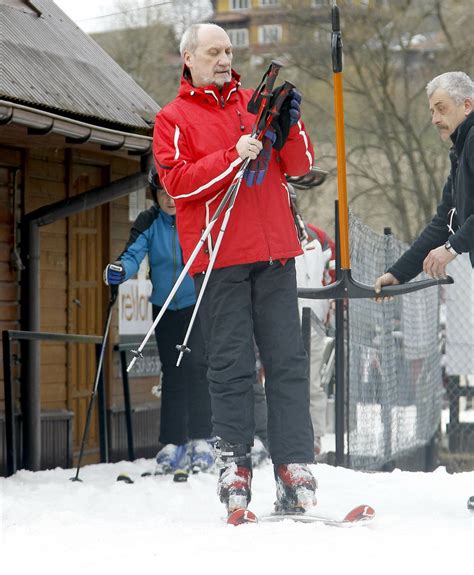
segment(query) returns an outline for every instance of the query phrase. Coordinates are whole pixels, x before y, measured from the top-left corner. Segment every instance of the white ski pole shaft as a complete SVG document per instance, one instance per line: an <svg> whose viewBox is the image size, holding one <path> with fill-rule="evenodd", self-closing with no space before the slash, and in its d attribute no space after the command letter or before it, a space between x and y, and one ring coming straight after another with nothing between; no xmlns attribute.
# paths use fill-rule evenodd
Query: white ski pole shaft
<svg viewBox="0 0 474 575"><path fill-rule="evenodd" d="M152 334L154 330L164 314L188 272L199 251L212 229L216 221L217 220L211 220L211 221L201 237L184 268L175 283L171 291L154 321L151 327L137 350L132 350L134 356L127 368L127 372L131 372L130 371L139 357L142 358L142 351Z"/></svg>
<svg viewBox="0 0 474 575"><path fill-rule="evenodd" d="M184 352L189 352L191 351L187 346L188 341L196 318L201 301L212 271L227 225L237 194L240 188L241 178L236 182L236 186L233 191L229 206L226 211L216 242L205 275L188 327L183 343L175 347L180 351L176 365L179 366L183 357Z"/></svg>
<svg viewBox="0 0 474 575"><path fill-rule="evenodd" d="M194 249L189 259L175 283L168 297L164 303L158 315L155 319L151 327L137 350L131 350L134 356L127 368L127 373L131 370L138 359L143 357L142 351L165 312L189 270L204 242L210 233L222 210L234 193L234 186L240 187L240 183L245 169L250 161L248 157L243 163L226 193L208 225Z"/></svg>

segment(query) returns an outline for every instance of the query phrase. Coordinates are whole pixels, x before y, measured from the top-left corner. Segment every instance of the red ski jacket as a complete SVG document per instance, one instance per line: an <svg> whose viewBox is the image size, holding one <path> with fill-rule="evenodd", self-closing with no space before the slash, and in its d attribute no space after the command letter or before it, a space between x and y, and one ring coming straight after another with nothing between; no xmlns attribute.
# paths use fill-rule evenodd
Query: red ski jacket
<svg viewBox="0 0 474 575"><path fill-rule="evenodd" d="M161 183L168 194L176 200L177 224L185 261L188 260L243 161L238 155L235 145L242 135L251 133L256 116L247 111L247 104L254 91L240 88L239 76L233 71L233 80L220 91L214 86L194 88L183 73L180 89L176 98L160 110L156 117L153 148L155 162ZM313 150L311 141L301 121L291 128L286 144L279 153L273 149L268 169L262 184L248 187L243 179L214 266L218 268L261 261L285 260L302 253L290 206L285 174L294 176L306 174L313 165ZM193 275L206 269L224 214L224 210L189 270Z"/></svg>

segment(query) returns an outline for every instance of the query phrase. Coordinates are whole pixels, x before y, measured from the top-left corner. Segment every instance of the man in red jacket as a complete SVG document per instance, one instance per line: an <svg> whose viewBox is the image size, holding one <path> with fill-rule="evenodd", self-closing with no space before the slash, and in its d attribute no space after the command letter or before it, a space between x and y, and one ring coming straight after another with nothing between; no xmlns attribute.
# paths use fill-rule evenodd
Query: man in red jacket
<svg viewBox="0 0 474 575"><path fill-rule="evenodd" d="M277 488L277 510L303 510L315 504L316 481L307 465L313 462L313 433L309 411L308 364L302 341L298 312L294 257L302 253L291 211L285 175L303 175L311 169L313 160L312 144L300 118L300 94L291 92L274 127L266 131L263 142L251 135L256 116L246 110L253 91L241 88L238 74L232 69L232 46L226 31L214 24L196 24L184 33L180 46L184 69L178 96L157 114L154 135L154 157L161 182L176 204L178 228L185 260L189 258L238 170L246 159L250 161L232 211L199 311L208 350L208 370L213 418L213 432L218 437L217 452L221 467L217 491L229 514L250 502L252 474L250 452L254 437L253 388L255 369L254 335L265 368L268 411L268 437ZM199 291L220 227L221 215L190 269Z"/></svg>

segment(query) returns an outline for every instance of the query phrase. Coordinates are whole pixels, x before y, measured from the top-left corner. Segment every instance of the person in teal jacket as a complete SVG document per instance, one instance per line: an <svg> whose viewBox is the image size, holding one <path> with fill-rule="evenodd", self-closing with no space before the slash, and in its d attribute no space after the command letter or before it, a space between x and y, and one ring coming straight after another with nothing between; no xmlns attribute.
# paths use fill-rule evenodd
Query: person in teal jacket
<svg viewBox="0 0 474 575"><path fill-rule="evenodd" d="M211 434L211 412L207 376L207 365L205 347L199 320L194 324L189 343L192 353L185 355L180 366L176 366L178 355L176 345L182 342L191 317L196 299L194 283L189 274L184 280L157 327L155 333L162 370L161 414L159 441L164 446L157 454L157 473L172 473L183 466L183 460L187 461L194 471L211 469L214 459L210 438ZM140 213L133 225L128 242L118 260L104 269L104 280L107 285L120 284L135 276L144 257L148 254L152 287L150 299L155 319L162 307L184 266L182 252L176 226L176 210L174 201L161 187L155 169L151 168L149 175L150 188L155 204Z"/></svg>

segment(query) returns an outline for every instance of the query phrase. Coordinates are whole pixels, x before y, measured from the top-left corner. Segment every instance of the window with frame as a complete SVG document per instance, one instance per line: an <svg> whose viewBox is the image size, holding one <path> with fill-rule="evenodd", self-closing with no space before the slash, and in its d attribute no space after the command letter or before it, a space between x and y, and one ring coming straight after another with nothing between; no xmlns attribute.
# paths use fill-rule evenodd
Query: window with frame
<svg viewBox="0 0 474 575"><path fill-rule="evenodd" d="M258 27L258 34L259 44L272 44L279 43L282 38L282 25L263 25Z"/></svg>
<svg viewBox="0 0 474 575"><path fill-rule="evenodd" d="M233 47L238 48L249 47L249 33L247 28L240 28L238 29L228 29L227 32Z"/></svg>
<svg viewBox="0 0 474 575"><path fill-rule="evenodd" d="M274 6L279 5L280 1L278 0L260 0L259 2L262 7L270 6Z"/></svg>
<svg viewBox="0 0 474 575"><path fill-rule="evenodd" d="M330 0L312 0L312 7L324 7L329 5L330 4Z"/></svg>
<svg viewBox="0 0 474 575"><path fill-rule="evenodd" d="M229 6L230 10L241 10L250 8L250 0L229 0Z"/></svg>

